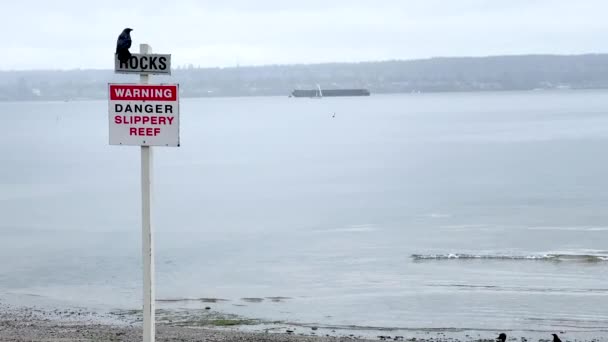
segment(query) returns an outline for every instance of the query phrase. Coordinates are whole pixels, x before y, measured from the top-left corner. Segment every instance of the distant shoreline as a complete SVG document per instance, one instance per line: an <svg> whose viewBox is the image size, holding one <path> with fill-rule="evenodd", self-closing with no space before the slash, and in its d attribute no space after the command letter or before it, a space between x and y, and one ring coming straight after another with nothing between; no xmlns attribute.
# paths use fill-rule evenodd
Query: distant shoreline
<svg viewBox="0 0 608 342"><path fill-rule="evenodd" d="M450 94L498 94L521 93L554 93L608 91L608 88L583 88L579 89L543 89L521 90L487 90L465 91L448 91L426 92L408 93L404 92L384 93L371 94L371 96L362 97L358 96L350 97L336 97L338 100L351 99L355 100L359 98L365 99L370 97L385 96L416 96ZM297 98L281 95L226 95L224 96L182 96L181 100L204 99L219 99L242 98L287 98L295 103L302 102L306 102L310 98ZM36 103L53 102L51 103L67 102L107 101L107 98L85 98L63 99L45 99L41 98L33 99L14 99L6 100L0 99L0 104L5 103Z"/></svg>
<svg viewBox="0 0 608 342"><path fill-rule="evenodd" d="M372 95L388 93L419 93L553 89L608 89L608 54L583 54L579 55L524 55L473 57L447 57L412 60L391 60L354 63L336 63L256 66L241 66L226 68L190 68L172 69L172 76L153 76L150 83L180 83L180 97L273 96L287 96L295 89L342 89L359 88L368 89ZM139 81L134 75L120 75L109 69L83 69L79 70L40 70L0 71L0 101L13 100L58 100L88 98L95 99L106 98L108 83L135 83Z"/></svg>

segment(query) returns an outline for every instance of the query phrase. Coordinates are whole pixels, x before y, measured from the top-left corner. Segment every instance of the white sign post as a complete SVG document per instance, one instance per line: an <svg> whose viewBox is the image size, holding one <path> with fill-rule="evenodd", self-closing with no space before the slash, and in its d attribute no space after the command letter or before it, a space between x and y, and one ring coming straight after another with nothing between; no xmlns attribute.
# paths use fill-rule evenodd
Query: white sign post
<svg viewBox="0 0 608 342"><path fill-rule="evenodd" d="M155 342L155 288L154 284L155 276L154 241L152 231L152 219L151 215L152 195L152 170L153 154L150 146L141 146L141 174L142 196L142 248L143 272L143 342ZM142 54L151 53L151 47L146 44L140 44L140 51ZM143 73L140 77L140 84L149 84L149 75Z"/></svg>
<svg viewBox="0 0 608 342"><path fill-rule="evenodd" d="M140 54L134 54L134 58L138 59L137 66L126 63L122 65L115 62L115 73L140 73L140 84L109 84L109 141L111 145L132 145L141 146L142 223L143 294L143 342L155 342L155 290L154 281L155 277L154 246L152 219L152 175L153 155L152 146L179 146L179 85L149 85L149 78L150 70L145 70L153 56L169 56L163 59L162 66L170 66L170 55L152 55L150 46L146 44L140 44ZM160 72L170 74L170 68L166 71ZM148 64L142 66L144 59Z"/></svg>

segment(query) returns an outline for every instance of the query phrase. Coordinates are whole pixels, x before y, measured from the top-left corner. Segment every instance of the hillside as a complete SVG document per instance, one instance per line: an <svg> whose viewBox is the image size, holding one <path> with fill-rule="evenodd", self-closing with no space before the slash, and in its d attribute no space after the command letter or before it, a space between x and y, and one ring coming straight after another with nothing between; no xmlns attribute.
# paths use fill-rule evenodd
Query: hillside
<svg viewBox="0 0 608 342"><path fill-rule="evenodd" d="M218 68L188 68L174 69L172 77L154 77L154 82L166 82L179 83L183 97L287 95L294 89L315 88L317 83L323 88L367 88L373 93L479 91L521 90L566 88L579 89L608 88L608 53L569 56L553 55L537 55L443 58L352 63L335 63L304 65L277 65L250 67ZM104 99L107 95L107 82L125 83L138 81L136 76L117 75L111 70L89 70L49 71L34 70L30 71L0 71L0 100L55 100L78 99Z"/></svg>

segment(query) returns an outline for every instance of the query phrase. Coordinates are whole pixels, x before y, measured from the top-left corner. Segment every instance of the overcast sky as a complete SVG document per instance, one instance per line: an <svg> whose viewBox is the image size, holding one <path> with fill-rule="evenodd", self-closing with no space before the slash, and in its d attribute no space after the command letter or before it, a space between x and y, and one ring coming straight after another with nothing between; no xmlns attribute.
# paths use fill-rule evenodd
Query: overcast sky
<svg viewBox="0 0 608 342"><path fill-rule="evenodd" d="M192 64L203 67L246 65L279 64L426 58L436 56L475 56L536 53L571 54L606 52L605 41L608 31L608 0L282 0L220 0L198 1L162 0L130 1L102 0L98 1L64 0L45 1L17 0L3 2L0 14L0 29L3 44L0 69L37 69L112 68L116 38L125 26L134 28L132 53L137 51L139 43L149 43L157 53L172 53L173 66Z"/></svg>

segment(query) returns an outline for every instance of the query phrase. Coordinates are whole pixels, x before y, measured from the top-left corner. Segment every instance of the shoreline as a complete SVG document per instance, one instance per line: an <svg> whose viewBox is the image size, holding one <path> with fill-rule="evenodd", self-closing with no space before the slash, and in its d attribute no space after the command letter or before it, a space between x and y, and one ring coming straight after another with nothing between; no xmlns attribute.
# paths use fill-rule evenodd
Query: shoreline
<svg viewBox="0 0 608 342"><path fill-rule="evenodd" d="M566 89L548 88L527 89L483 90L463 90L441 91L437 90L424 92L420 91L416 92L405 91L387 92L377 92L367 96L340 96L332 98L365 98L381 96L392 96L433 95L440 95L487 94L515 94L519 93L526 94L533 93L538 94L549 93L582 92L604 92L608 91L608 87L602 88L570 88ZM78 98L39 98L17 99L0 99L0 104L4 103L8 104L31 103L44 103L99 102L107 102L107 97L82 97ZM285 94L258 94L240 95L236 94L228 95L200 96L192 96L188 95L182 96L182 100L220 99L236 99L259 98L264 98L309 99L309 97L295 97L289 96L289 91Z"/></svg>
<svg viewBox="0 0 608 342"><path fill-rule="evenodd" d="M210 311L206 315L199 312L191 312L186 316L161 309L157 310L156 341L160 342L179 341L183 342L198 341L249 341L253 342L274 341L314 342L337 341L394 341L427 342L493 342L498 334L494 329L400 329L371 329L366 331L361 327L351 327L347 330L343 327L321 326L282 322L265 322L249 319L253 324L247 323L248 319ZM0 302L0 341L44 341L48 342L105 341L142 341L141 317L137 316L137 311L100 313L79 309L44 309L37 307L22 307L6 305ZM608 342L608 331L588 332L583 338L580 331L554 331L560 334L562 341L591 342ZM544 331L506 331L509 341L551 341L550 332Z"/></svg>
<svg viewBox="0 0 608 342"><path fill-rule="evenodd" d="M61 342L102 341L142 341L142 327L140 322L131 322L118 314L105 315L80 309L68 310L46 310L38 308L12 307L0 303L0 341L22 342L29 341ZM253 342L276 341L313 342L354 340L363 341L375 341L371 339L366 339L354 335L346 336L321 336L310 328L297 328L285 326L280 329L269 329L263 332L259 331L243 331L234 326L226 328L202 326L182 326L179 321L174 324L156 323L156 341L160 342L215 341L249 341Z"/></svg>

